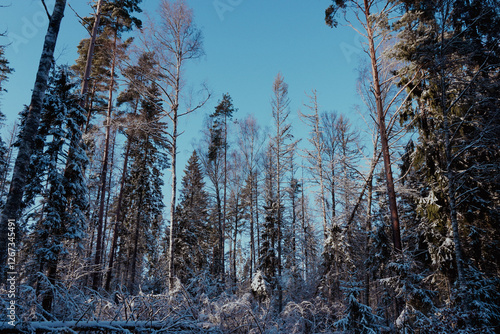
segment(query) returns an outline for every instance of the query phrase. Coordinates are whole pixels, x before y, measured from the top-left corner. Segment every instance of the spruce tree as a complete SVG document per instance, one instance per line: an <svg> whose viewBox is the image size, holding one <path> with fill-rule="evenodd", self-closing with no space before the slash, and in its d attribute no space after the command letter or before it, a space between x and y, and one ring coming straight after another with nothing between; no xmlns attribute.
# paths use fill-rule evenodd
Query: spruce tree
<svg viewBox="0 0 500 334"><path fill-rule="evenodd" d="M491 303L492 294L483 295L472 293L464 299L464 291L474 291L480 285L482 292L499 286L489 277L496 277L499 257L497 243L499 232L497 221L499 217L498 200L499 179L497 175L500 147L499 133L500 127L498 88L499 84L498 70L499 66L500 15L497 2L471 1L399 1L405 13L396 25L401 42L397 46L397 56L408 62L408 66L401 69L398 73L404 82L414 75L420 80L409 87L412 89L411 101L402 115L402 121L412 125L419 135L412 158L412 163L415 169L414 181L424 185L424 192L416 204L421 221L420 229L424 231L429 253L438 270L454 283L450 289L440 284L436 287L443 293L451 292L443 314L459 314L462 319L455 331L466 331L479 329L484 332L493 331L492 326L500 316ZM490 311L486 318L474 308L478 305Z"/></svg>
<svg viewBox="0 0 500 334"><path fill-rule="evenodd" d="M152 96L159 95L158 89L153 82L149 88L148 97L141 102L138 121L140 126L129 139L131 142L128 172L125 183L124 198L124 232L121 238L120 253L125 269L126 285L131 293L136 293L139 281L142 276L144 265L145 255L150 253L150 257L160 250L158 237L162 224L163 197L161 189L163 185L162 172L168 165L168 157L166 152L168 148L164 132L165 125L161 120L161 106L159 98L153 100Z"/></svg>
<svg viewBox="0 0 500 334"><path fill-rule="evenodd" d="M208 212L209 199L205 187L204 177L199 159L195 151L193 151L186 168L184 176L182 180L179 198L180 202L176 210L176 223L177 229L175 234L174 259L175 270L179 279L185 284L194 278L208 271L208 262L211 246L209 237Z"/></svg>
<svg viewBox="0 0 500 334"><path fill-rule="evenodd" d="M264 190L264 198L265 204L263 208L265 213L264 221L262 225L258 264L257 268L274 291L277 285L277 269L278 263L276 247L278 232L277 233L278 201L276 197L274 178L275 178L274 161L271 146L269 146L264 162L265 173Z"/></svg>
<svg viewBox="0 0 500 334"><path fill-rule="evenodd" d="M222 197L218 195L218 224L219 237L218 254L219 258L217 264L220 277L223 278L225 270L225 238L227 207L227 178L228 168L227 164L228 144L228 122L232 119L234 111L237 111L234 106L230 95L226 93L216 107L214 112L209 116L213 119L213 124L211 130L211 142L209 148L208 157L211 162L222 166L223 179L222 182ZM222 199L222 205L219 204Z"/></svg>
<svg viewBox="0 0 500 334"><path fill-rule="evenodd" d="M85 118L83 111L79 104L79 98L75 91L75 84L70 81L67 68L61 67L52 73L50 80L38 135L36 139L37 147L30 166L30 181L27 185L25 200L26 205L33 205L40 195L43 204L40 210L36 210L35 219L36 223L31 236L34 253L38 267L47 277L50 284L54 285L58 276L59 265L64 255L68 253L68 241L80 242L83 238L86 228L87 189L83 174L87 159L82 142L82 134L80 128L84 124ZM52 287L48 286L43 293L42 306L45 311L50 313L52 309L53 296Z"/></svg>
<svg viewBox="0 0 500 334"><path fill-rule="evenodd" d="M498 224L492 223L498 220L498 177L490 177L497 174L500 142L497 135L500 128L500 118L498 114L500 100L495 92L498 88L500 17L497 3L475 1L459 2L400 1L406 13L397 25L401 40L397 48L399 57L411 63L399 71L399 75L407 82L409 77L417 75L420 80L411 86L413 104L408 104L401 121L412 123L420 135L412 158L421 181L428 185L424 200L419 203L419 211L428 223L429 231L442 231L443 237L429 240L431 255L437 255L435 251L451 241L455 263L448 267L447 276L461 284L465 282L466 269L470 263L490 273L499 255L494 245L499 235ZM414 29L414 22L419 22L418 28Z"/></svg>

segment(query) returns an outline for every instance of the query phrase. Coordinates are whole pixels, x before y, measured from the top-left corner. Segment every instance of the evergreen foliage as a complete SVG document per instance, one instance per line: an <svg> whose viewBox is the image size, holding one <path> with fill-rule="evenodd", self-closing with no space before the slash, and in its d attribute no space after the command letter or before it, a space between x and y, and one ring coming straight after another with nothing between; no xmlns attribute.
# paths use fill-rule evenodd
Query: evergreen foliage
<svg viewBox="0 0 500 334"><path fill-rule="evenodd" d="M168 144L163 131L165 124L161 122L162 110L158 99L151 98L159 91L153 82L149 88L149 93L146 98L142 100L137 120L139 125L129 138L130 142L129 170L126 178L124 194L124 229L121 239L120 251L126 270L126 283L129 291L134 292L145 268L144 260L147 253L150 258L155 258L155 253L160 251L159 242L162 226L162 211L164 206L162 192L163 181L161 172L168 167L168 157L167 152ZM150 268L154 267L155 263L150 263Z"/></svg>
<svg viewBox="0 0 500 334"><path fill-rule="evenodd" d="M88 161L82 141L81 127L85 121L84 113L79 104L79 98L75 91L75 83L71 82L67 67L60 67L53 71L49 80L49 86L42 113L42 119L36 142L37 148L32 158L32 163L30 167L30 178L25 195L25 202L27 206L32 206L40 199L42 203L41 209L36 209L31 215L34 221L29 231L30 243L35 250L34 254L36 263L42 272L46 271L50 283L54 284L57 276L58 264L64 256L68 254L71 247L69 241L79 243L85 237L87 220L85 215L87 208L87 188L83 171ZM53 297L49 288L42 305L46 311L50 311Z"/></svg>
<svg viewBox="0 0 500 334"><path fill-rule="evenodd" d="M341 288L344 290L346 301L346 307L343 313L343 317L334 324L337 328L341 329L344 333L361 334L375 334L380 332L380 327L381 318L373 314L371 308L361 303L358 299L360 295L360 289L355 282L345 284L347 285Z"/></svg>
<svg viewBox="0 0 500 334"><path fill-rule="evenodd" d="M182 180L179 198L180 201L176 211L176 223L177 229L175 233L174 259L175 271L183 284L187 284L191 280L201 273L209 271L209 256L212 245L209 238L210 231L208 221L209 217L208 212L209 199L205 187L204 177L198 157L194 150L189 160Z"/></svg>
<svg viewBox="0 0 500 334"><path fill-rule="evenodd" d="M2 83L6 81L8 79L8 75L12 73L13 69L9 66L9 61L5 58L4 54L5 50L5 46L1 45L0 46L0 93L4 92L5 88L2 87Z"/></svg>

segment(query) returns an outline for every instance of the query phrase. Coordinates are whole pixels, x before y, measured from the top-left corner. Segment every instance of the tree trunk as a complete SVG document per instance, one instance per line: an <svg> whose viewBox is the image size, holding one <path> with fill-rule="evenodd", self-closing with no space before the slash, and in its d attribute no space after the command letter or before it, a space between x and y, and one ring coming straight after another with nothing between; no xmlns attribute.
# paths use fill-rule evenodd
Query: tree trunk
<svg viewBox="0 0 500 334"><path fill-rule="evenodd" d="M177 119L178 105L176 104L173 108L173 125L172 140L171 155L172 159L171 164L172 181L171 186L171 192L170 215L170 225L169 248L169 290L172 291L173 287L175 274L174 269L174 236L175 228L174 230L175 218L176 194L176 156L177 144L176 146L177 138L177 128L178 124Z"/></svg>
<svg viewBox="0 0 500 334"><path fill-rule="evenodd" d="M372 230L372 213L371 206L372 208L373 185L373 169L369 176L367 183L367 213L365 231L366 231L365 258L369 258L370 250L371 239L370 234ZM365 304L370 306L370 275L369 268L365 267L366 272L365 273ZM372 162L372 166L376 165L378 161L378 157L376 162ZM375 151L373 157L375 160Z"/></svg>
<svg viewBox="0 0 500 334"><path fill-rule="evenodd" d="M6 166L2 174L0 184L0 196L3 196L2 197L7 194L7 187L8 181L7 181L10 170L11 163L14 146L15 140L16 142L17 133L16 128L17 130L17 125L14 124L14 125L11 132L9 141L7 145L7 155L5 160L6 162Z"/></svg>
<svg viewBox="0 0 500 334"><path fill-rule="evenodd" d="M277 136L277 162L276 160L277 184L277 235L278 247L277 245L278 257L277 261L278 269L278 277L277 281L278 295L278 312L281 313L283 306L283 296L281 283L282 271L282 247L281 245L282 233L281 200L281 179L280 175L281 169L280 157L281 151L281 143L280 132L279 119L278 117ZM279 116L279 111L277 113Z"/></svg>
<svg viewBox="0 0 500 334"><path fill-rule="evenodd" d="M221 272L222 274L222 259L221 259L223 251L223 246L224 240L222 218L222 200L220 195L220 191L217 184L215 184L216 198L217 211L218 227L217 225L218 231L218 245L216 261L215 267L216 269L216 274L222 282Z"/></svg>
<svg viewBox="0 0 500 334"><path fill-rule="evenodd" d="M321 133L320 124L320 118L318 112L318 107L317 96L316 91L313 91L312 101L314 110L314 140L316 148L316 156L318 167L320 186L321 205L323 226L323 233L325 241L327 237L327 218L325 198L325 190L323 170L323 154Z"/></svg>
<svg viewBox="0 0 500 334"><path fill-rule="evenodd" d="M136 272L138 252L139 237L140 231L141 216L140 216L143 198L143 191L141 191L139 195L137 210L136 221L134 240L134 246L132 256L131 267L130 272L130 276L128 284L128 289L130 293L135 294L135 284Z"/></svg>
<svg viewBox="0 0 500 334"><path fill-rule="evenodd" d="M375 96L378 122L382 151L388 196L389 198L389 205L392 228L394 249L400 253L402 249L399 220L397 207L395 190L390 157L387 131L385 123L385 114L383 106L381 87L379 78L379 74L376 51L375 52L374 32L372 28L373 21L370 17L370 5L367 0L364 0L364 10L365 18L367 23L366 28L369 47L369 53L371 61L374 94Z"/></svg>
<svg viewBox="0 0 500 334"><path fill-rule="evenodd" d="M18 152L9 191L2 214L0 224L0 277L4 277L5 273L8 247L8 227L9 221L16 222L21 214L21 207L26 181L27 170L29 166L35 139L39 128L41 112L49 75L53 60L53 55L61 22L64 15L64 11L66 4L66 0L56 0L52 14L50 18L37 73L28 113L23 130L20 134ZM18 238L17 232L15 237Z"/></svg>
<svg viewBox="0 0 500 334"><path fill-rule="evenodd" d="M302 176L301 202L302 222L302 228L304 235L303 237L304 241L304 280L307 281L308 277L308 271L309 267L308 265L309 261L308 244L308 239L307 235L308 235L306 220L305 211L305 203L304 192L303 175ZM303 174L303 170L302 169L302 174Z"/></svg>
<svg viewBox="0 0 500 334"><path fill-rule="evenodd" d="M225 239L226 221L227 197L227 115L225 112L224 117L224 185L223 192L224 190L223 207L222 233L221 266L221 273L222 283L226 282L225 281L225 255L224 257L225 251L225 242L224 237Z"/></svg>
<svg viewBox="0 0 500 334"><path fill-rule="evenodd" d="M81 95L82 95L81 105L85 110L88 99L86 97L88 89L88 84L90 77L91 70L96 38L97 36L98 28L100 24L101 10L102 0L98 0L95 16L95 20L93 25L89 47L86 62L84 74L82 81ZM89 112L88 123L90 119L90 110Z"/></svg>
<svg viewBox="0 0 500 334"><path fill-rule="evenodd" d="M462 248L456 207L455 186L455 175L452 166L452 145L450 137L450 128L448 116L448 109L446 105L446 100L445 73L441 73L441 107L443 111L443 127L445 139L446 174L448 181L448 195L450 215L454 245L454 250L456 259L457 273L457 281L460 287L464 284L463 280L465 275L464 270L464 260ZM441 53L441 58L444 62L444 57ZM444 31L443 33L442 40L444 40Z"/></svg>
<svg viewBox="0 0 500 334"><path fill-rule="evenodd" d="M331 192L332 210L331 208L332 214L332 225L333 227L334 219L336 216L336 206L335 187L335 163L332 159L331 173L332 171L331 180Z"/></svg>
<svg viewBox="0 0 500 334"><path fill-rule="evenodd" d="M257 253L260 248L260 233L259 214L259 203L258 205L259 197L258 180L256 176L255 183L255 222L256 226L257 246L255 252ZM257 257L255 257L255 263L257 263Z"/></svg>
<svg viewBox="0 0 500 334"><path fill-rule="evenodd" d="M295 189L293 189L292 192L291 200L292 212L292 219L291 224L292 232L291 249L292 247L291 263L291 267L293 272L297 271L296 270L296 220L297 222L295 209L296 205L296 196Z"/></svg>
<svg viewBox="0 0 500 334"><path fill-rule="evenodd" d="M111 189L107 193L105 208L104 222L103 231L103 237L101 249L103 250L102 257L103 261L107 257L106 250L108 249L111 230L108 228L110 205L112 194ZM113 131L112 134L111 155L110 160L108 182L108 186L110 189L112 182L113 178L114 166L115 159L114 158L116 142L116 131Z"/></svg>
<svg viewBox="0 0 500 334"><path fill-rule="evenodd" d="M104 152L102 169L100 177L101 183L101 193L98 217L97 229L96 248L94 264L95 266L93 276L93 281L92 286L94 290L98 289L101 283L102 246L103 230L104 215L107 181L108 166L111 129L113 89L114 87L114 79L116 60L117 31L114 32L113 52L113 57L110 75L110 81L108 97L108 104L106 122L106 131Z"/></svg>
<svg viewBox="0 0 500 334"><path fill-rule="evenodd" d="M255 267L255 247L254 224L254 220L253 199L254 177L253 170L251 170L250 173L250 248L251 252L250 257L251 255L250 262L250 278L251 276L250 282L252 281L254 269Z"/></svg>
<svg viewBox="0 0 500 334"><path fill-rule="evenodd" d="M54 260L48 262L47 277L50 285L45 292L41 302L43 310L49 314L51 314L52 310L52 304L54 299L54 295L53 291L52 286L56 284L57 273L57 269L59 260L59 253Z"/></svg>
<svg viewBox="0 0 500 334"><path fill-rule="evenodd" d="M113 235L113 238L109 256L109 262L106 276L105 289L109 293L112 276L112 270L113 270L115 254L118 240L118 234L121 223L122 217L122 208L123 196L125 185L125 179L127 174L128 164L128 160L130 152L131 144L130 138L127 142L127 146L124 158L122 175L120 183L120 189L117 202L117 206L115 215L116 219Z"/></svg>
<svg viewBox="0 0 500 334"><path fill-rule="evenodd" d="M238 223L239 217L238 212L239 208L238 205L239 197L240 196L236 195L235 222L234 233L233 238L234 236L233 243L233 279L234 291L236 291L237 280L236 261L237 238L238 230Z"/></svg>

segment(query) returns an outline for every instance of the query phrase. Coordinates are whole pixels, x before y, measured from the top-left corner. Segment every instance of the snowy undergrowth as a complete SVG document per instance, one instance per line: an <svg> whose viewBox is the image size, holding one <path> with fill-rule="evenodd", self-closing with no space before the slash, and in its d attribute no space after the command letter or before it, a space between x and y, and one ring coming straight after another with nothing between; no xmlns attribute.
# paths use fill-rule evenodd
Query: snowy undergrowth
<svg viewBox="0 0 500 334"><path fill-rule="evenodd" d="M153 333L158 332L179 333L325 333L334 333L333 323L338 319L335 308L318 298L310 301L295 302L291 301L285 304L282 312L278 314L273 297L261 301L250 291L250 287L245 288L239 287L235 293L218 293L214 289L201 286L184 286L177 282L171 292L159 294L147 294L142 292L133 296L121 291L116 291L112 293L98 292L86 288L66 287L61 283L52 286L44 276L41 280L45 289L52 289L54 296L54 308L52 313L43 312L40 295L32 286L20 285L16 316L18 327L24 333L34 332L34 326L43 326L53 328L57 331L76 332L78 328L99 328L114 332L129 332L134 325L143 326L135 332ZM1 304L5 306L9 302L2 290ZM0 322L5 321L5 315L1 315Z"/></svg>

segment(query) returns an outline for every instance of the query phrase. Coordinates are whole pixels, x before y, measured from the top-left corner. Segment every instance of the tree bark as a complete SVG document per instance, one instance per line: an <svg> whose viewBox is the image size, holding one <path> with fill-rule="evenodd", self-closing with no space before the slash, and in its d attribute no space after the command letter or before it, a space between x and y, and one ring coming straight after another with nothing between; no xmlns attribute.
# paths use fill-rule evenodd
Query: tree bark
<svg viewBox="0 0 500 334"><path fill-rule="evenodd" d="M50 18L41 56L27 117L26 118L24 128L20 134L18 153L15 164L10 188L6 200L4 209L2 213L0 225L0 277L4 277L7 268L5 266L7 258L8 244L8 227L9 221L17 221L21 213L21 208L26 182L27 170L29 166L33 149L34 141L37 135L40 122L40 117L50 70L52 66L54 51L58 35L66 4L66 0L56 0L52 14ZM18 237L18 230L16 227L16 240Z"/></svg>
<svg viewBox="0 0 500 334"><path fill-rule="evenodd" d="M119 229L121 224L122 216L122 209L123 195L125 187L125 179L127 174L128 160L130 152L131 141L130 138L127 142L127 146L124 158L122 175L120 183L120 189L117 202L117 206L115 215L116 219L114 230L112 243L109 256L109 262L106 276L105 289L107 291L109 291L112 277L112 272L114 264L114 260L118 239Z"/></svg>
<svg viewBox="0 0 500 334"><path fill-rule="evenodd" d="M130 276L128 284L128 289L130 293L135 294L135 283L137 262L138 252L139 239L141 219L141 210L143 199L143 191L141 191L139 195L137 210L136 219L136 223L134 235L134 246L132 256L131 267L130 272Z"/></svg>
<svg viewBox="0 0 500 334"><path fill-rule="evenodd" d="M101 10L102 0L98 0L95 16L95 20L93 25L89 47L87 55L86 64L84 74L82 81L81 95L82 95L81 105L85 110L88 99L86 97L88 89L88 85L90 77L93 56L94 54L95 43L97 35L98 28L100 24ZM88 123L90 119L90 112L89 110Z"/></svg>
<svg viewBox="0 0 500 334"><path fill-rule="evenodd" d="M47 278L51 286L47 287L47 291L45 291L44 295L41 302L43 310L49 314L51 314L52 310L52 306L54 298L54 295L52 287L56 284L57 273L57 269L59 261L59 254L57 254L55 259L49 262L48 263L47 274Z"/></svg>
<svg viewBox="0 0 500 334"><path fill-rule="evenodd" d="M304 280L307 281L308 277L309 262L308 241L308 234L306 221L305 210L305 209L304 186L303 184L301 191L301 199L302 225L304 244ZM302 174L302 179L301 177L302 184L304 183L304 179ZM303 171L302 169L302 173L303 175Z"/></svg>
<svg viewBox="0 0 500 334"><path fill-rule="evenodd" d="M253 278L253 275L255 267L255 246L254 223L254 213L253 206L254 202L253 202L254 177L253 170L251 170L250 173L250 248L251 252L250 257L251 255L250 264L250 277Z"/></svg>
<svg viewBox="0 0 500 334"><path fill-rule="evenodd" d="M102 247L104 213L106 193L109 153L111 131L112 105L116 59L117 32L115 30L113 46L113 57L110 75L110 84L108 96L108 104L106 122L106 128L105 143L102 169L100 177L101 182L101 186L100 190L101 194L99 207L97 228L96 249L94 261L95 268L94 269L92 286L94 290L98 289L101 283Z"/></svg>
<svg viewBox="0 0 500 334"><path fill-rule="evenodd" d="M178 106L179 105L175 104L172 109L173 113L172 117L173 123L172 140L171 155L172 159L171 164L171 172L172 176L171 189L170 217L170 225L169 248L169 288L170 292L173 289L175 273L174 270L174 236L175 228L174 230L175 218L176 194L176 161L177 139L177 120Z"/></svg>
<svg viewBox="0 0 500 334"><path fill-rule="evenodd" d="M232 262L233 270L233 283L234 291L236 291L237 277L236 254L237 244L238 224L239 219L238 210L239 210L238 205L239 197L237 193L236 198L235 209L235 223L233 239L233 264Z"/></svg>
<svg viewBox="0 0 500 334"><path fill-rule="evenodd" d="M390 157L387 131L385 121L385 114L383 105L376 51L375 50L374 33L372 26L370 15L370 5L368 0L364 0L364 11L366 22L366 26L372 72L374 94L375 96L378 121L384 166L389 203L390 215L392 227L394 249L399 252L402 250L400 231L399 219L397 207L395 190Z"/></svg>

